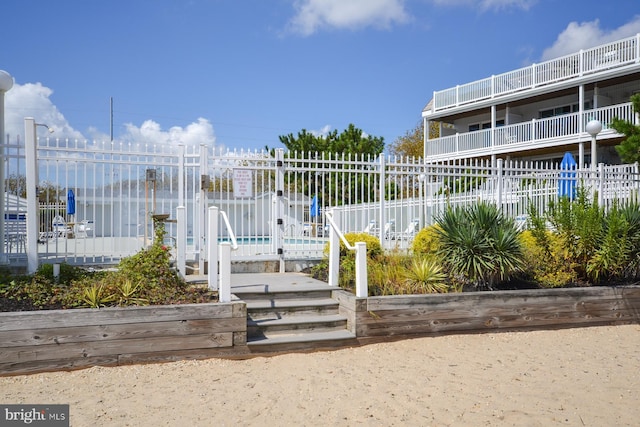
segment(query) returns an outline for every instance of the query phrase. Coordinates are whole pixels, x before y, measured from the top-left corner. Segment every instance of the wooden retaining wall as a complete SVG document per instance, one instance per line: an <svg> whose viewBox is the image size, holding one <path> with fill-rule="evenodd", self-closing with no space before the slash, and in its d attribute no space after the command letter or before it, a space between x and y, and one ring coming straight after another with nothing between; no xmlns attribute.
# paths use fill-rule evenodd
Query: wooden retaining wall
<svg viewBox="0 0 640 427"><path fill-rule="evenodd" d="M218 303L118 308L59 310L31 312L0 313L0 375L12 375L45 371L74 369L98 365L112 365L221 357L251 357L246 340L246 305L241 300L227 304ZM347 328L355 334L360 343L391 340L407 337L457 333L493 332L501 330L528 330L640 323L640 286L604 287L395 296L356 298L353 294L340 290L333 291L333 297L340 302L340 312L348 317Z"/></svg>
<svg viewBox="0 0 640 427"><path fill-rule="evenodd" d="M116 308L58 310L0 313L0 375L79 368L97 365L112 365L225 356L229 353L238 354L247 352L246 339L246 305L240 301L227 304L218 303Z"/></svg>
<svg viewBox="0 0 640 427"><path fill-rule="evenodd" d="M640 286L622 287L601 287L484 292L374 297L360 299L345 291L334 291L334 295L341 303L341 312L348 317L348 327L361 342L378 341L395 337L433 335L447 333L463 333L494 332L500 330L528 330L640 323Z"/></svg>

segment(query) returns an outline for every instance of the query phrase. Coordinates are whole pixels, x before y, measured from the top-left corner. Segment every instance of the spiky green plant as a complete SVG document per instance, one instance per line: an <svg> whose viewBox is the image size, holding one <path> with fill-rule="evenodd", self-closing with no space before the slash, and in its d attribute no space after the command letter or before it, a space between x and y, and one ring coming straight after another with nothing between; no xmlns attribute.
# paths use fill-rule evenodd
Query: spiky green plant
<svg viewBox="0 0 640 427"><path fill-rule="evenodd" d="M507 280L524 266L522 249L518 236L519 232L513 220L502 215L494 204L480 202L471 206L450 208L437 218L438 229L437 230L439 246L437 253L440 260L453 275L460 274L470 283L481 289L492 289L495 284Z"/></svg>
<svg viewBox="0 0 640 427"><path fill-rule="evenodd" d="M410 293L443 293L448 292L449 287L446 283L446 275L441 266L435 261L431 259L423 258L421 259L414 259L409 269L405 273L405 282L408 286Z"/></svg>
<svg viewBox="0 0 640 427"><path fill-rule="evenodd" d="M102 283L94 283L94 284L84 289L82 296L82 300L88 307L93 308L99 308L103 307L112 302L116 300L116 296L109 292L108 288Z"/></svg>
<svg viewBox="0 0 640 427"><path fill-rule="evenodd" d="M128 279L124 279L116 283L115 287L118 305L122 306L131 305L149 305L149 299L139 296L143 282L134 282Z"/></svg>

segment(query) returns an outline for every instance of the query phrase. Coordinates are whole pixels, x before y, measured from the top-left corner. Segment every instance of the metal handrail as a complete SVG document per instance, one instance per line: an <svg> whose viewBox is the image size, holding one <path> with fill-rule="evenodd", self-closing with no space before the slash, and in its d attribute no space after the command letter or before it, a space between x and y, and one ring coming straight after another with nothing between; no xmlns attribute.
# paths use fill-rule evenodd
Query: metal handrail
<svg viewBox="0 0 640 427"><path fill-rule="evenodd" d="M231 240L231 250L237 250L238 246L235 234L229 220L228 216L225 211L220 211L220 215L221 215L224 221Z"/></svg>
<svg viewBox="0 0 640 427"><path fill-rule="evenodd" d="M355 274L356 288L356 297L363 298L368 297L368 290L366 242L356 242L353 246L348 243L337 222L334 218L333 209L325 213L325 216L330 225L331 230L329 244L329 285L338 287L339 271L339 246L338 239L342 240L348 250L355 251L356 259L356 270Z"/></svg>

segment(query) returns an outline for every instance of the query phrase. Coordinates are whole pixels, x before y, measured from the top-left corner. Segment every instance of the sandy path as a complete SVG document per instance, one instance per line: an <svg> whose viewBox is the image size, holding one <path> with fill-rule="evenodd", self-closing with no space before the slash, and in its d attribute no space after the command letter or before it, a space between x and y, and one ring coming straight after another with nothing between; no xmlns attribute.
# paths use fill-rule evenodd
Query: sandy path
<svg viewBox="0 0 640 427"><path fill-rule="evenodd" d="M358 348L308 354L294 354L237 361L219 359L109 368L93 368L72 372L62 372L0 378L0 403L70 403L71 426L187 426L292 425L381 426L404 425L427 426L638 426L640 422L640 325L518 333L445 336L371 345Z"/></svg>

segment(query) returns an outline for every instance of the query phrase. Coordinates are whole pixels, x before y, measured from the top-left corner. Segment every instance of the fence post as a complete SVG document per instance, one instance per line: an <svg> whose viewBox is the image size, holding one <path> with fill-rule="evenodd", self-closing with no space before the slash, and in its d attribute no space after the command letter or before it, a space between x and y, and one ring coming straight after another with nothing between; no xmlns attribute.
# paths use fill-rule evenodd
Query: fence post
<svg viewBox="0 0 640 427"><path fill-rule="evenodd" d="M218 223L219 211L217 206L208 207L208 237L207 241L208 251L208 288L211 290L218 290Z"/></svg>
<svg viewBox="0 0 640 427"><path fill-rule="evenodd" d="M603 206L604 201L604 197L603 193L605 185L604 172L604 163L599 163L598 166L599 181L598 184L599 189L598 190L598 205L601 209Z"/></svg>
<svg viewBox="0 0 640 427"><path fill-rule="evenodd" d="M231 246L230 242L222 242L220 245L220 264L219 268L220 272L219 289L218 295L219 297L219 302L223 303L227 303L231 302Z"/></svg>
<svg viewBox="0 0 640 427"><path fill-rule="evenodd" d="M380 154L379 160L380 166L380 173L378 193L379 195L379 227L378 225L379 233L379 239L381 244L384 249L385 245L385 232L386 226L385 203L385 196L386 174L386 165L385 158L384 154Z"/></svg>
<svg viewBox="0 0 640 427"><path fill-rule="evenodd" d="M366 242L355 242L356 252L356 297L363 298L368 297L368 288L367 267L367 263Z"/></svg>
<svg viewBox="0 0 640 427"><path fill-rule="evenodd" d="M502 212L502 205L503 187L504 189L503 180L503 159L497 159L497 194L496 201L498 210Z"/></svg>
<svg viewBox="0 0 640 427"><path fill-rule="evenodd" d="M284 204L284 179L285 175L284 164L284 150L282 149L275 150L276 160L276 171L274 209L274 218L272 218L273 226L272 230L275 247L280 263L279 272L283 273L285 272L284 249L284 232L285 228L284 219L284 214L286 210Z"/></svg>
<svg viewBox="0 0 640 427"><path fill-rule="evenodd" d="M38 232L39 216L37 186L38 177L37 170L37 155L36 126L35 119L31 117L24 118L25 132L25 152L26 168L27 202L27 253L28 273L36 273L38 266Z"/></svg>
<svg viewBox="0 0 640 427"><path fill-rule="evenodd" d="M185 172L184 174L185 166L185 147L184 143L179 145L178 162L178 206L185 206Z"/></svg>
<svg viewBox="0 0 640 427"><path fill-rule="evenodd" d="M187 229L186 212L186 208L183 206L178 206L176 209L176 265L180 275L184 278L186 275L186 234Z"/></svg>
<svg viewBox="0 0 640 427"><path fill-rule="evenodd" d="M329 286L333 286L338 287L339 285L338 281L339 277L339 261L340 243L337 231L333 226L330 227L329 248L329 269L328 280ZM339 216L335 216L335 209L331 209L330 214L337 227L341 226Z"/></svg>
<svg viewBox="0 0 640 427"><path fill-rule="evenodd" d="M198 257L200 274L204 274L204 263L207 258L206 245L207 240L206 236L208 200L208 166L207 157L208 151L206 145L202 144L200 147L200 175L201 179L200 186L200 204L198 213L200 221L199 222L199 252Z"/></svg>

